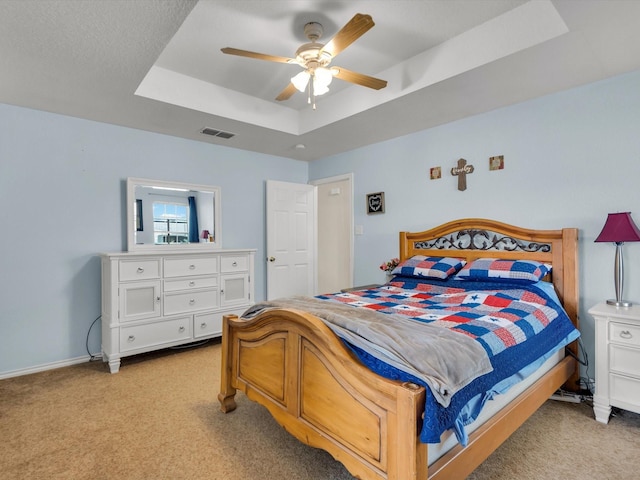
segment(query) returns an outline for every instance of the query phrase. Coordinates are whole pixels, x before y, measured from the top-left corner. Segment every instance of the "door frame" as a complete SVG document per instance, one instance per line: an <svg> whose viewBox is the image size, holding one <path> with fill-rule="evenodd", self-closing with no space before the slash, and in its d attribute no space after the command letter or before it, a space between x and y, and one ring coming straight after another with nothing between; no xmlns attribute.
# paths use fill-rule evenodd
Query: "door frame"
<svg viewBox="0 0 640 480"><path fill-rule="evenodd" d="M354 238L354 194L354 173L347 173L340 175L312 180L309 181L309 184L316 186L328 183L332 183L342 181L348 181L350 185L351 193L349 200L349 257L350 261L349 270L349 287L353 287L354 283L355 273L354 248L355 239ZM316 266L321 260L318 255L318 249L316 246ZM317 199L316 209L319 211L321 198Z"/></svg>

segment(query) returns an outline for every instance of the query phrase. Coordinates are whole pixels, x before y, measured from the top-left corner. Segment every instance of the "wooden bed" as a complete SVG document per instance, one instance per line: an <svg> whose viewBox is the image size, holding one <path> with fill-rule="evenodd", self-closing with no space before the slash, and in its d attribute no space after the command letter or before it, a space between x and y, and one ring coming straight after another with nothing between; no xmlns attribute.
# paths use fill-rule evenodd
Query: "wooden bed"
<svg viewBox="0 0 640 480"><path fill-rule="evenodd" d="M415 384L385 379L367 369L320 319L308 313L286 309L265 311L252 320L240 320L233 315L225 316L223 325L221 390L218 396L223 413L236 409L234 398L237 390L244 392L248 398L265 406L278 423L303 443L326 450L356 477L364 479L441 479L464 478L479 465L562 385L575 389L578 377L576 361L570 356L565 357L536 382L470 435L468 447L457 446L428 466L427 445L418 441L425 400L425 389ZM578 284L577 259L577 229L547 230L529 230L485 219L462 219L419 233L400 232L400 260L417 254L465 258L469 260L481 257L532 259L552 264L552 281L567 313L577 327Z"/></svg>

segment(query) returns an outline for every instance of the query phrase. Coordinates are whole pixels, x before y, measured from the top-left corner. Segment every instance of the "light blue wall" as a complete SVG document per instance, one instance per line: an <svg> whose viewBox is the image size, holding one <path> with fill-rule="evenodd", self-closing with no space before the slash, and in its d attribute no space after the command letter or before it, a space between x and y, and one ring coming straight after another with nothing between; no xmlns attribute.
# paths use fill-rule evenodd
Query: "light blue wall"
<svg viewBox="0 0 640 480"><path fill-rule="evenodd" d="M257 247L256 298L265 298L264 247L264 181L268 179L299 182L353 172L355 181L356 224L364 226L364 235L355 237L355 283L363 284L384 280L378 264L397 254L397 231L420 230L457 218L479 216L533 228L579 227L580 231L580 312L584 341L593 364L593 321L585 311L594 304L613 295L613 245L593 243L609 212L631 211L640 225L640 71L477 116L307 164L300 162L0 104L0 267L0 374L83 356L88 327L100 312L100 268L96 253L126 248L124 216L125 178L130 176L220 185L223 193L224 246L230 248ZM640 243L625 244L626 298L640 302ZM456 191L456 179L447 173L461 156L476 167L465 192ZM374 216L365 215L365 193L385 191L386 214ZM488 156L505 155L505 170L489 172ZM99 324L88 340L92 353L99 350ZM443 179L428 180L429 167L442 166Z"/></svg>
<svg viewBox="0 0 640 480"><path fill-rule="evenodd" d="M310 166L310 180L354 172L355 224L364 226L364 235L355 237L355 282L360 285L384 280L378 264L398 254L398 230L420 231L457 218L485 217L529 228L554 229L570 226L580 228L580 318L584 341L592 364L594 356L594 325L586 310L596 303L614 296L613 277L614 245L593 243L609 212L630 211L640 226L640 71L487 113L314 162ZM626 273L625 298L640 302L640 243L628 243L624 247ZM457 179L448 173L461 156L475 166L475 172L467 177L468 189L463 192L457 191ZM365 194L385 191L386 214L369 216L365 215ZM489 172L488 158L495 155L505 155L505 170ZM429 168L442 166L443 179L429 181Z"/></svg>
<svg viewBox="0 0 640 480"><path fill-rule="evenodd" d="M89 327L100 312L100 264L97 253L126 250L125 215L126 177L138 177L222 186L223 248L256 248L256 298L265 299L264 259L264 204L266 179L306 183L309 164L301 162L126 128L0 104L0 329L0 374L86 356L85 341ZM100 351L100 322L91 331L89 346L94 354Z"/></svg>

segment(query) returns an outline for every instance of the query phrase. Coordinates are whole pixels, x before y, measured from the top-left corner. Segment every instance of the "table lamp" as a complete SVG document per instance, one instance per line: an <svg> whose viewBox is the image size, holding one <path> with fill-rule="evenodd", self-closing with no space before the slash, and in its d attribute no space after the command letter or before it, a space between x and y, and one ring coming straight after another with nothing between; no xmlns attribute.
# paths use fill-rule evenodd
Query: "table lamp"
<svg viewBox="0 0 640 480"><path fill-rule="evenodd" d="M614 269L614 278L616 299L607 300L607 304L619 307L630 307L632 303L622 299L624 274L623 265L622 246L624 242L640 241L640 231L633 221L630 212L624 212L622 213L610 213L601 232L594 242L614 242L616 246Z"/></svg>

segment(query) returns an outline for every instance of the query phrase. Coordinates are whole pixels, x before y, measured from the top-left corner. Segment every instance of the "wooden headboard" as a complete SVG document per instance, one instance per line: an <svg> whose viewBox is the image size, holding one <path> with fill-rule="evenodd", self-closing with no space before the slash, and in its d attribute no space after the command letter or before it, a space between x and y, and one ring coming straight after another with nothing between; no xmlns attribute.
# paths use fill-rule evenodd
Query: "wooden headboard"
<svg viewBox="0 0 640 480"><path fill-rule="evenodd" d="M400 261L416 255L465 258L468 262L478 258L489 257L512 259L528 259L540 261L552 265L551 280L567 314L577 328L579 328L578 311L578 273L577 250L578 232L577 228L566 228L559 230L537 230L527 229L487 219L469 218L450 222L422 232L400 232ZM577 355L577 345L575 341L569 349ZM577 381L577 374L570 381Z"/></svg>

